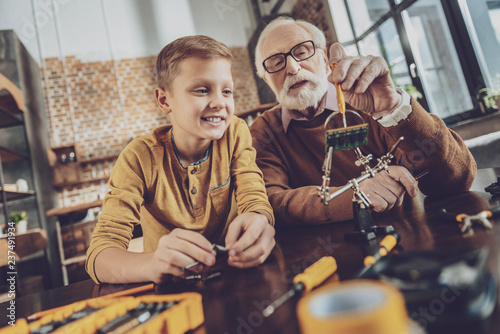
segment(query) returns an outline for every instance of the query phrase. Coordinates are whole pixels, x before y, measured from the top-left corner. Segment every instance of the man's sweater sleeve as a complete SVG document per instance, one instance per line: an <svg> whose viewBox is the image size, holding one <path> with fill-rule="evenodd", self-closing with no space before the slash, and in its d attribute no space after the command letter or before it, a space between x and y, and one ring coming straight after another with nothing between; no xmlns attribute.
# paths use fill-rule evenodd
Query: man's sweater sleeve
<svg viewBox="0 0 500 334"><path fill-rule="evenodd" d="M295 188L291 188L289 177L289 171L280 157L279 149L272 144L276 139L272 130L277 125L264 124L265 120L261 117L256 120L251 129L254 147L257 149L257 165L262 170L270 203L274 210L277 220L282 224L318 224L349 220L353 218L352 207L352 191L348 190L327 205L321 202L318 196L317 186L306 186ZM339 188L331 187L329 191L333 192Z"/></svg>
<svg viewBox="0 0 500 334"><path fill-rule="evenodd" d="M386 142L389 148L400 137L405 137L395 155L398 164L406 167L414 176L422 172L427 171L430 172L419 180L419 189L426 195L444 195L457 193L469 190L475 177L477 168L475 160L461 138L452 130L447 128L445 124L438 116L429 113L422 108L419 103L412 99L411 103L413 111L407 119L402 121L396 126L387 128L379 127L380 135Z"/></svg>

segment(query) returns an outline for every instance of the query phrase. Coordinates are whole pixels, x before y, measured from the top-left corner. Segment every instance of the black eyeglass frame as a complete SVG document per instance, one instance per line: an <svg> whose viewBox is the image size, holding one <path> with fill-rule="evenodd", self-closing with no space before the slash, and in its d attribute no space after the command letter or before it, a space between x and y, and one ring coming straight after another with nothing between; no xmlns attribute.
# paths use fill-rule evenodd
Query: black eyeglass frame
<svg viewBox="0 0 500 334"><path fill-rule="evenodd" d="M262 63L263 66L266 71L270 74L276 73L286 68L287 64L287 60L288 56L291 56L296 62L300 62L309 59L315 55L316 49L316 45L314 41L312 40L309 40L302 42L292 47L289 52L285 53L277 53L270 56L265 59ZM313 53L308 57L300 60L296 58L293 54L293 50L305 43L312 43L313 47ZM279 55L283 55L284 57L284 63L283 67L278 70L274 71L269 71L266 66L265 63L268 59L278 56Z"/></svg>

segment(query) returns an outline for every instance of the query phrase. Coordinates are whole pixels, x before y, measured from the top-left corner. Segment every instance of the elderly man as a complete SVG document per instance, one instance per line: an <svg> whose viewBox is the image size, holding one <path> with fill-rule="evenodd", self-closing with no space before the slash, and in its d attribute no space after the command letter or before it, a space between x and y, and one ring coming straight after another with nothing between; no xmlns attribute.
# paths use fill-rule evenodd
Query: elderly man
<svg viewBox="0 0 500 334"><path fill-rule="evenodd" d="M405 92L394 87L387 64L381 57L369 56L347 56L342 46L337 43L332 45L328 59L324 34L316 27L304 21L281 17L274 20L263 30L257 44L255 62L259 76L263 78L276 95L279 105L265 113L252 124L251 129L254 145L257 150L257 162L263 173L269 198L278 220L282 223L299 224L316 224L353 219L352 202L353 192L350 190L335 198L327 206L320 202L317 188L322 182L322 167L325 154L325 121L332 112L339 111L334 83L340 85L350 109L359 110L364 122L369 124L368 144L359 148L363 153L379 157L387 153L400 136L405 138L394 154L393 165L389 167L390 174L384 171L360 183L360 189L369 196L374 211L381 212L401 204L406 193L413 197L417 196L419 188L425 195L442 195L469 190L475 176L476 166L474 159L457 134L447 128L440 118L427 112ZM340 150L333 153L330 192L333 192L353 178L360 176L363 168L355 165L356 155L352 150ZM328 126L342 127L342 117L335 116L333 122ZM429 171L418 183L413 176L424 171ZM332 73L329 68L330 63L338 63ZM348 125L357 121L355 117L349 119Z"/></svg>

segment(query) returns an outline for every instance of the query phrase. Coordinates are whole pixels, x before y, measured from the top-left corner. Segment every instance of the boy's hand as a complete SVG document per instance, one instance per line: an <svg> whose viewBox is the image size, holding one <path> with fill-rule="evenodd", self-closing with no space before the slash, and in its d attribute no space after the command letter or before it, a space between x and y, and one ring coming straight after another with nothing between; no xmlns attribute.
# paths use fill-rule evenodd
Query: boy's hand
<svg viewBox="0 0 500 334"><path fill-rule="evenodd" d="M265 215L251 212L238 215L230 224L228 230L225 242L229 252L228 264L235 267L246 268L256 266L263 263L268 257L275 245L274 235L276 230L269 224Z"/></svg>
<svg viewBox="0 0 500 334"><path fill-rule="evenodd" d="M212 244L202 235L196 232L178 228L173 230L170 234L161 237L159 241L157 249L153 254L151 266L151 280L157 283L162 283L168 274L178 276L184 276L185 272L181 269L196 261L207 266L211 266L215 264L215 252L212 248ZM202 265L191 269L194 271L201 270Z"/></svg>

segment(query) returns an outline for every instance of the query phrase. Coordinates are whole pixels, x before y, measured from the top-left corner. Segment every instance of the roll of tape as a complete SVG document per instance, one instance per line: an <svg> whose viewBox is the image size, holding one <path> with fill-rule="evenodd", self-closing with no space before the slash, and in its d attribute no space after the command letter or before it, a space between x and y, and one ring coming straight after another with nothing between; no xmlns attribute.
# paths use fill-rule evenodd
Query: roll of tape
<svg viewBox="0 0 500 334"><path fill-rule="evenodd" d="M369 280L353 280L345 282L328 284L303 297L297 305L297 314L302 334L340 333L345 334L409 334L409 320L403 296L399 290L390 284L385 282Z"/></svg>

